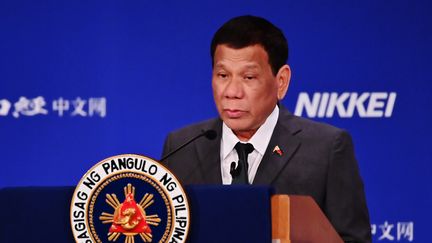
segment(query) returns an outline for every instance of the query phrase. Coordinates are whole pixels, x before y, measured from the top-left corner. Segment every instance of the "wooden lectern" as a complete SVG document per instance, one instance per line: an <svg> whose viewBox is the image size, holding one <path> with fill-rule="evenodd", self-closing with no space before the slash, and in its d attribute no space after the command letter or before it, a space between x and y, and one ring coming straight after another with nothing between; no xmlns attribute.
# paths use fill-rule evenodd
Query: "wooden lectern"
<svg viewBox="0 0 432 243"><path fill-rule="evenodd" d="M272 235L272 243L301 243L311 242L330 243L344 243L318 206L312 198L308 196L273 195L271 198Z"/></svg>

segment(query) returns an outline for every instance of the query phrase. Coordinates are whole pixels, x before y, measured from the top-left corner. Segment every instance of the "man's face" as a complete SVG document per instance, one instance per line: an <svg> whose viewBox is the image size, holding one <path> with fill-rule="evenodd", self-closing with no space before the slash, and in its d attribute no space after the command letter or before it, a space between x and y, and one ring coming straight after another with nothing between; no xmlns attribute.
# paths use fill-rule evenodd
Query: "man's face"
<svg viewBox="0 0 432 243"><path fill-rule="evenodd" d="M273 75L267 54L263 47L259 45L254 45L239 49L235 49L231 48L226 45L218 45L215 51L212 79L213 94L217 109L221 118L234 132L241 139L248 140L264 122L273 110L278 101L284 97L288 86L290 71L287 65L281 68L276 76Z"/></svg>

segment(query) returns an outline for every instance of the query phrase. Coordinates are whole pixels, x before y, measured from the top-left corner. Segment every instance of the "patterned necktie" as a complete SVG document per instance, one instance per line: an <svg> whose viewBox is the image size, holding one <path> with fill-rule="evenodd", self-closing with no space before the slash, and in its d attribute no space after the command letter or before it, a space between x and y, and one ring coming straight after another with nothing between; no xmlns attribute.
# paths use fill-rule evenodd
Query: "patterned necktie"
<svg viewBox="0 0 432 243"><path fill-rule="evenodd" d="M232 180L232 184L249 184L248 177L248 154L255 150L252 144L248 143L244 143L238 142L235 146L238 156L239 159L238 164L236 169L231 171L231 174L233 178Z"/></svg>

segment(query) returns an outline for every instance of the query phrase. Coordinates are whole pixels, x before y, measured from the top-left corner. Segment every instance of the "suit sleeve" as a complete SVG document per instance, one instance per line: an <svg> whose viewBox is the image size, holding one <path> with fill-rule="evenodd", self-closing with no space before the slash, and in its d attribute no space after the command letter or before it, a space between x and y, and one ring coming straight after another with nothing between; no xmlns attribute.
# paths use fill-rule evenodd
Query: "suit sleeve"
<svg viewBox="0 0 432 243"><path fill-rule="evenodd" d="M326 213L333 225L345 242L371 242L371 234L369 216L365 196L363 183L359 173L358 165L354 155L354 150L351 137L346 131L340 131L335 137L333 141L332 151L330 154L327 180L326 207L325 206Z"/></svg>

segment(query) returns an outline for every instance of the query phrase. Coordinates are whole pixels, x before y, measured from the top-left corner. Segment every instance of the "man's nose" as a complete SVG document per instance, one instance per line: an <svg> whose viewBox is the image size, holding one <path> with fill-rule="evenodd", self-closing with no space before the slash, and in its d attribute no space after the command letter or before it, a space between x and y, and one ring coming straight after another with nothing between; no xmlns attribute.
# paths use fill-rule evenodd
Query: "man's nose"
<svg viewBox="0 0 432 243"><path fill-rule="evenodd" d="M244 93L243 86L241 81L239 78L233 77L227 84L224 91L224 95L226 98L235 99L239 99L243 97Z"/></svg>

